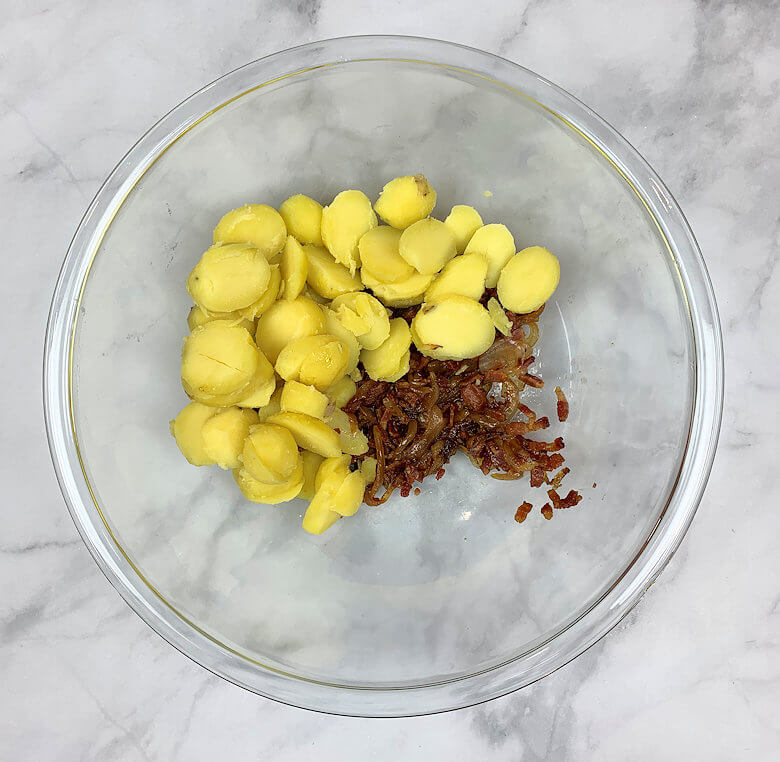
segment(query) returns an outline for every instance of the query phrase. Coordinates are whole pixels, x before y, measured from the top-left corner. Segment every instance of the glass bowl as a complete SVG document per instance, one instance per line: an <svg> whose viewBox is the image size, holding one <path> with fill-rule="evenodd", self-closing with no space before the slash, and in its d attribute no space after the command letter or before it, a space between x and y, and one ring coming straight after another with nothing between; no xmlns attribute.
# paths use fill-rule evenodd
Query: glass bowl
<svg viewBox="0 0 780 762"><path fill-rule="evenodd" d="M526 69L483 52L437 41L398 37L358 37L311 44L258 60L225 76L184 101L153 127L124 157L92 201L69 248L54 295L46 339L45 394L47 428L55 468L74 521L101 569L133 609L165 639L204 667L259 694L302 707L361 716L399 716L447 710L490 699L528 684L571 660L608 631L635 603L674 553L692 519L713 461L722 404L722 344L713 293L695 240L675 201L646 163L613 129L574 98ZM562 280L542 319L537 368L547 386L524 393L529 405L554 417L554 386L565 389L572 411L567 424L552 428L567 439L568 483L584 494L582 504L545 522L538 511L546 496L526 483L492 481L458 455L441 481L425 480L420 496L394 497L383 508L365 508L319 538L300 531L303 503L261 507L243 500L228 472L186 464L169 433L168 422L186 402L178 375L188 305L184 282L224 211L248 202L278 203L299 191L326 202L344 188L360 188L375 198L387 179L422 171L438 191L437 215L446 215L454 202L474 205L486 220L507 222L519 247L543 243L561 258ZM537 509L521 526L514 521L515 507L528 498Z"/></svg>

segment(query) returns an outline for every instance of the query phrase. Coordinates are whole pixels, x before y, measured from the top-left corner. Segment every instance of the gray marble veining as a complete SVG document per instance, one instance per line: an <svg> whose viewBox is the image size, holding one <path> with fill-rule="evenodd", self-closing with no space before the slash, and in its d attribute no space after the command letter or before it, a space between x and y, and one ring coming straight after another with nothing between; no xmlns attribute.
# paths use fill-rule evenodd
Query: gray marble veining
<svg viewBox="0 0 780 762"><path fill-rule="evenodd" d="M353 1L204 3L150 3L130 13L110 4L79 0L65 4L9 2L0 34L0 164L5 244L0 294L18 320L4 332L1 439L4 525L0 537L0 677L0 757L12 759L245 759L443 759L454 754L501 760L773 759L780 739L780 568L775 541L780 532L777 421L780 411L779 354L775 328L780 320L779 230L780 122L780 4L766 0L739 3L550 1L496 3L489 13L436 0L424 5L401 1L380 22L378 12ZM433 717L379 722L320 716L257 698L213 677L170 648L128 609L97 570L71 524L50 467L40 412L39 370L45 316L56 272L76 223L105 175L138 135L186 94L244 62L294 44L337 35L375 32L413 34L451 39L505 55L562 85L611 122L651 162L681 204L702 246L719 299L727 352L726 407L719 451L704 502L680 551L641 603L610 635L571 664L526 690L472 709ZM227 535L225 548L241 551Z"/></svg>

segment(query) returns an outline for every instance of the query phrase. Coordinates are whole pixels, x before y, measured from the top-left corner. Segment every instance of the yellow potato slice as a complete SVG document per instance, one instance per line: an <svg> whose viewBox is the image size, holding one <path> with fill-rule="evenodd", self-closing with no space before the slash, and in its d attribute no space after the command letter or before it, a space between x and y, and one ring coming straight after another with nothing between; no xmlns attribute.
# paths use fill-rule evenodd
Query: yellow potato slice
<svg viewBox="0 0 780 762"><path fill-rule="evenodd" d="M271 273L269 283L267 288L263 295L255 302L249 306L238 311L241 316L248 320L253 321L268 310L276 300L280 293L282 283L279 264L274 264L270 266Z"/></svg>
<svg viewBox="0 0 780 762"><path fill-rule="evenodd" d="M241 458L243 467L254 479L267 484L282 484L287 482L298 466L300 458L296 442L289 429L269 422L253 425L243 443Z"/></svg>
<svg viewBox="0 0 780 762"><path fill-rule="evenodd" d="M374 297L364 292L353 292L336 297L332 300L331 307L340 323L353 334L362 347L369 349L374 349L384 342L389 334L390 327L387 313L383 305Z"/></svg>
<svg viewBox="0 0 780 762"><path fill-rule="evenodd" d="M210 312L228 312L246 307L254 302L266 291L270 278L270 268L268 262L259 249L247 244L212 245L202 256L188 277L186 287L189 294L197 305Z"/></svg>
<svg viewBox="0 0 780 762"><path fill-rule="evenodd" d="M422 174L394 178L385 185L375 205L375 209L378 215L392 227L402 230L431 214L436 202L436 193L427 180Z"/></svg>
<svg viewBox="0 0 780 762"><path fill-rule="evenodd" d="M308 261L308 268L307 283L316 293L327 299L332 299L341 294L362 290L363 285L359 277L350 273L348 269L337 262L324 247L307 245L303 247Z"/></svg>
<svg viewBox="0 0 780 762"><path fill-rule="evenodd" d="M398 252L401 231L388 226L381 226L368 231L362 236L358 244L362 271L368 270L377 280L387 283L402 281L412 276L415 272L414 268L403 259Z"/></svg>
<svg viewBox="0 0 780 762"><path fill-rule="evenodd" d="M502 268L515 253L515 245L513 236L506 226L499 224L489 224L477 229L465 248L465 254L480 253L487 257L488 269L485 286L491 288L496 286L499 274Z"/></svg>
<svg viewBox="0 0 780 762"><path fill-rule="evenodd" d="M366 485L373 483L376 477L378 461L372 457L367 457L360 463L360 470L363 475Z"/></svg>
<svg viewBox="0 0 780 762"><path fill-rule="evenodd" d="M427 218L413 224L404 230L399 240L399 254L405 261L423 275L431 275L436 273L451 259L456 255L456 244L454 235L446 225L438 220Z"/></svg>
<svg viewBox="0 0 780 762"><path fill-rule="evenodd" d="M299 447L327 458L341 455L338 435L332 428L322 421L302 413L286 412L281 412L268 418L268 422L287 428L292 434Z"/></svg>
<svg viewBox="0 0 780 762"><path fill-rule="evenodd" d="M283 348L296 339L306 336L321 334L325 328L324 315L321 306L302 295L291 301L277 301L258 319L256 335L257 345L274 365Z"/></svg>
<svg viewBox="0 0 780 762"><path fill-rule="evenodd" d="M303 530L314 535L319 535L323 533L333 525L341 516L336 512L329 509L326 504L322 502L318 502L312 506L311 502L305 513L302 524Z"/></svg>
<svg viewBox="0 0 780 762"><path fill-rule="evenodd" d="M313 386L302 384L294 380L286 381L283 388L280 402L282 411L304 413L313 417L323 419L329 401L328 397Z"/></svg>
<svg viewBox="0 0 780 762"><path fill-rule="evenodd" d="M423 300L424 293L433 280L433 276L416 273L408 279L394 283L384 283L375 279L369 271L362 270L361 276L365 284L385 306L401 308L420 304Z"/></svg>
<svg viewBox="0 0 780 762"><path fill-rule="evenodd" d="M244 408L260 408L267 405L276 387L276 380L273 367L260 350L258 350L258 369L242 397L234 403L239 407ZM220 401L215 397L215 401Z"/></svg>
<svg viewBox="0 0 780 762"><path fill-rule="evenodd" d="M266 204L249 204L228 212L222 217L214 230L213 239L214 243L247 243L259 249L263 256L270 259L281 250L286 240L287 232L283 218L276 210Z"/></svg>
<svg viewBox="0 0 780 762"><path fill-rule="evenodd" d="M493 296L487 301L487 308L494 325L504 336L510 336L512 329L512 324L507 316L505 311Z"/></svg>
<svg viewBox="0 0 780 762"><path fill-rule="evenodd" d="M560 265L556 257L545 248L537 246L524 249L513 256L502 269L498 282L497 293L500 303L507 309L516 313L531 313L543 305L552 295L557 287L560 277Z"/></svg>
<svg viewBox="0 0 780 762"><path fill-rule="evenodd" d="M367 195L358 190L347 190L338 194L328 207L324 208L322 214L321 233L323 242L336 261L346 267L353 276L360 263L359 258L358 243L363 234L377 226L377 219Z"/></svg>
<svg viewBox="0 0 780 762"><path fill-rule="evenodd" d="M339 437L339 443L342 452L351 455L361 455L368 451L368 440L361 430L357 426L353 427L354 420L351 420L348 414L339 408L333 408L333 410L325 416L325 422L335 430Z"/></svg>
<svg viewBox="0 0 780 762"><path fill-rule="evenodd" d="M277 387L271 396L267 404L256 410L259 422L264 422L271 416L281 411L281 399L282 387Z"/></svg>
<svg viewBox="0 0 780 762"><path fill-rule="evenodd" d="M455 205L445 220L444 223L451 231L455 237L458 255L464 253L466 246L474 234L483 224L482 218L477 211L473 207L465 205Z"/></svg>
<svg viewBox="0 0 780 762"><path fill-rule="evenodd" d="M411 328L412 339L420 352L436 359L464 359L478 356L490 347L495 337L495 328L487 310L476 301L460 295L450 295L443 298L435 304L423 306L412 321Z"/></svg>
<svg viewBox="0 0 780 762"><path fill-rule="evenodd" d="M235 469L233 473L234 478L244 496L249 500L256 503L271 504L277 504L291 500L298 496L303 486L303 460L299 458L297 467L287 481L282 484L267 484L253 478L245 468Z"/></svg>
<svg viewBox="0 0 780 762"><path fill-rule="evenodd" d="M276 364L276 372L287 381L294 380L313 386L320 390L325 390L345 375L349 359L348 351L338 339L327 334L315 335L293 340L280 352Z"/></svg>
<svg viewBox="0 0 780 762"><path fill-rule="evenodd" d="M282 252L280 263L281 275L284 284L283 293L283 299L290 301L296 299L301 293L305 285L308 272L308 260L299 242L293 236L289 236Z"/></svg>
<svg viewBox="0 0 780 762"><path fill-rule="evenodd" d="M188 329L191 331L213 320L225 320L233 322L245 328L253 334L254 332L254 324L252 320L245 319L242 315L240 310L224 313L216 312L214 313L205 311L196 305L191 308L187 318Z"/></svg>
<svg viewBox="0 0 780 762"><path fill-rule="evenodd" d="M242 398L250 382L254 378L260 362L260 355L250 333L244 328L229 321L215 320L197 328L185 339L182 355L181 378L186 393L191 397L209 404L211 395L217 395L223 398L218 406L227 406Z"/></svg>
<svg viewBox="0 0 780 762"><path fill-rule="evenodd" d="M327 509L337 512L342 516L350 516L356 513L362 501L365 488L365 481L363 475L360 471L353 472L349 470L350 457L346 456L327 458L320 466L315 481L315 495L311 503L317 511Z"/></svg>
<svg viewBox="0 0 780 762"><path fill-rule="evenodd" d="M408 352L411 344L411 335L409 327L405 320L401 318L394 318L390 323L389 337L377 348L372 350L364 349L361 353L361 361L370 378L377 381L393 381L398 380L397 374L401 367L405 356Z"/></svg>
<svg viewBox="0 0 780 762"><path fill-rule="evenodd" d="M238 468L241 464L239 457L242 453L245 440L249 434L250 427L258 423L258 418L255 410L231 407L218 412L204 423L202 430L203 448L209 458L221 468L227 470Z"/></svg>
<svg viewBox="0 0 780 762"><path fill-rule="evenodd" d="M294 236L301 244L307 244L322 245L321 229L322 207L318 202L311 198L302 194L296 194L285 200L279 208L279 212L285 223L289 234Z"/></svg>
<svg viewBox="0 0 780 762"><path fill-rule="evenodd" d="M315 485L315 481L318 470L321 464L325 460L322 456L309 451L304 450L300 452L303 462L303 486L298 496L307 500L311 500L314 496L316 490Z"/></svg>
<svg viewBox="0 0 780 762"><path fill-rule="evenodd" d="M177 445L184 456L192 465L199 466L212 465L217 462L205 449L203 437L203 427L208 420L219 413L219 409L197 402L190 402L170 423L170 430L175 439Z"/></svg>
<svg viewBox="0 0 780 762"><path fill-rule="evenodd" d="M335 407L343 408L355 394L357 389L356 383L350 378L345 376L326 390L326 393Z"/></svg>
<svg viewBox="0 0 780 762"><path fill-rule="evenodd" d="M481 298L484 291L488 267L487 260L484 255L472 253L458 256L447 263L441 272L426 291L425 296L426 303L433 302L437 299L450 294L457 294L477 300Z"/></svg>
<svg viewBox="0 0 780 762"><path fill-rule="evenodd" d="M325 332L341 341L347 350L348 354L348 360L346 373L350 373L356 369L359 359L361 347L355 335L342 324L334 311L327 307L323 308L325 316Z"/></svg>

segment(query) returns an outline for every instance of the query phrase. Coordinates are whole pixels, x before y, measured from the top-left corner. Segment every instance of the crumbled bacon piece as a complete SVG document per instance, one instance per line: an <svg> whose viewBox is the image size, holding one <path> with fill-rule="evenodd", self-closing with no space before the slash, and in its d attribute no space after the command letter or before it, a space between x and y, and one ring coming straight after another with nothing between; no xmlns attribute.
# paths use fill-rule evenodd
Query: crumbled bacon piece
<svg viewBox="0 0 780 762"><path fill-rule="evenodd" d="M533 508L533 506L530 502L524 501L518 508L515 514L515 522L521 523L525 520L528 515Z"/></svg>
<svg viewBox="0 0 780 762"><path fill-rule="evenodd" d="M569 413L569 403L562 390L559 386L556 386L555 391L557 399L557 416L559 421L563 422L567 420Z"/></svg>

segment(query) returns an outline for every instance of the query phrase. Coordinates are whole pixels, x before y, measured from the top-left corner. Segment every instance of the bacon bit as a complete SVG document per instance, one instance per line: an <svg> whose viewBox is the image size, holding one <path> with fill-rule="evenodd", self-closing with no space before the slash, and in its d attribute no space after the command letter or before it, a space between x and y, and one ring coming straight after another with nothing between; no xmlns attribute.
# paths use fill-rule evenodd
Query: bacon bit
<svg viewBox="0 0 780 762"><path fill-rule="evenodd" d="M594 482L593 481L592 488L596 488L597 484L598 483Z"/></svg>
<svg viewBox="0 0 780 762"><path fill-rule="evenodd" d="M415 488L414 490L414 494L416 495L420 495L421 494L421 490L419 488Z"/></svg>
<svg viewBox="0 0 780 762"><path fill-rule="evenodd" d="M567 420L569 413L569 404L562 390L559 386L556 386L555 391L557 399L557 416L559 421L563 422Z"/></svg>
<svg viewBox="0 0 780 762"><path fill-rule="evenodd" d="M335 426L333 430L340 435L341 433L341 432L340 428L336 427Z"/></svg>
<svg viewBox="0 0 780 762"><path fill-rule="evenodd" d="M440 468L436 473L435 479L440 480L445 474L446 473L444 468Z"/></svg>
<svg viewBox="0 0 780 762"><path fill-rule="evenodd" d="M520 380L526 384L532 387L537 388L542 388L544 385L544 381L539 377L529 373L525 373L520 376Z"/></svg>
<svg viewBox="0 0 780 762"><path fill-rule="evenodd" d="M555 489L550 489L547 493L550 498L555 509L564 509L575 506L580 502L582 498L580 494L574 490L572 490L563 498L560 497Z"/></svg>
<svg viewBox="0 0 780 762"><path fill-rule="evenodd" d="M542 485L545 481L545 477L544 472L541 468L535 468L531 470L530 479L530 487L538 487Z"/></svg>
<svg viewBox="0 0 780 762"><path fill-rule="evenodd" d="M550 482L550 486L554 489L558 489L563 479L571 470L567 467L563 468L554 475Z"/></svg>
<svg viewBox="0 0 780 762"><path fill-rule="evenodd" d="M545 519L550 520L553 515L553 511L552 507L549 503L545 503L541 509L542 514Z"/></svg>
<svg viewBox="0 0 780 762"><path fill-rule="evenodd" d="M519 523L524 522L529 513L533 509L533 505L530 502L524 501L518 508L515 515L515 521Z"/></svg>
<svg viewBox="0 0 780 762"><path fill-rule="evenodd" d="M475 383L471 383L463 388L462 397L466 407L473 411L478 411L482 409L487 405L488 401L487 397L484 391L478 387Z"/></svg>

